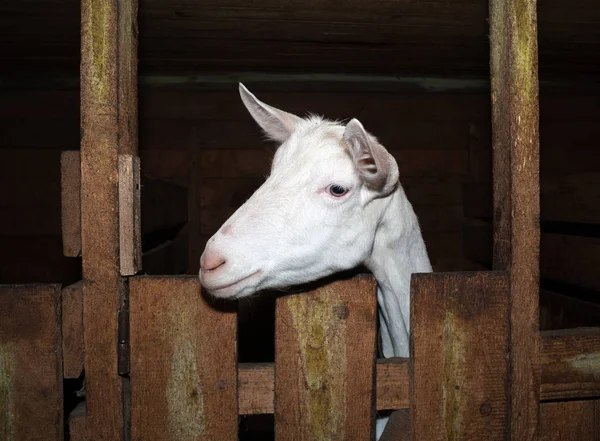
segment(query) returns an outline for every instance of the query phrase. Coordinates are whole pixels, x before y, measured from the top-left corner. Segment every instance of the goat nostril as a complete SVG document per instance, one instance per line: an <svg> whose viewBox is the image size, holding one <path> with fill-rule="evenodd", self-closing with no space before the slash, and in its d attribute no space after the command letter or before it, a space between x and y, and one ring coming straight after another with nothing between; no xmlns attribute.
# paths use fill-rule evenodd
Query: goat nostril
<svg viewBox="0 0 600 441"><path fill-rule="evenodd" d="M201 267L203 271L210 271L215 270L225 265L226 261L224 257L218 253L209 251L209 252L204 253L201 259Z"/></svg>

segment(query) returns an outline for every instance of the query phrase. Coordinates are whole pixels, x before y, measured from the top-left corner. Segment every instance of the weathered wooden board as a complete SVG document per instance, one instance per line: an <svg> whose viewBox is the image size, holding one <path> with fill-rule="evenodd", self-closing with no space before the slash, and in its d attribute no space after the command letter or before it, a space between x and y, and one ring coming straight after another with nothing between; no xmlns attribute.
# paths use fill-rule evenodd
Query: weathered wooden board
<svg viewBox="0 0 600 441"><path fill-rule="evenodd" d="M61 155L61 217L63 248L63 252L65 256L76 257L80 255L81 251L81 174L80 151L64 151Z"/></svg>
<svg viewBox="0 0 600 441"><path fill-rule="evenodd" d="M277 299L276 323L275 392L275 434L277 440L369 440L374 432L373 421L375 402L374 385L376 309L376 291L374 281L369 277L359 277L348 280L338 281L311 292Z"/></svg>
<svg viewBox="0 0 600 441"><path fill-rule="evenodd" d="M80 281L62 289L62 340L63 362L64 378L79 378L84 368L84 341L83 318L83 283Z"/></svg>
<svg viewBox="0 0 600 441"><path fill-rule="evenodd" d="M128 438L128 411L126 390L128 379L120 377L117 353L119 311L126 306L127 287L119 272L120 250L119 227L119 154L137 155L137 92L136 77L137 53L135 41L137 37L137 0L99 2L84 0L81 4L81 110L82 259L83 279L86 392L87 415L85 425L87 433L94 439L120 440Z"/></svg>
<svg viewBox="0 0 600 441"><path fill-rule="evenodd" d="M506 273L479 272L475 273L436 273L413 276L411 291L411 359L410 363L411 425L414 440L503 440L507 439L509 397L507 388L509 376L508 354L509 350L509 279Z"/></svg>
<svg viewBox="0 0 600 441"><path fill-rule="evenodd" d="M121 275L128 276L136 274L142 267L141 202L140 163L139 157L126 154L119 154L118 159L119 191L119 213L120 267Z"/></svg>
<svg viewBox="0 0 600 441"><path fill-rule="evenodd" d="M541 403L540 408L540 416L539 441L600 441L600 400L585 400L583 401L562 401Z"/></svg>
<svg viewBox="0 0 600 441"><path fill-rule="evenodd" d="M232 441L237 440L237 377L236 354L236 317L234 313L215 310L201 294L198 277L137 277L130 279L131 389L132 441L149 440L189 441L196 440Z"/></svg>
<svg viewBox="0 0 600 441"><path fill-rule="evenodd" d="M536 440L539 417L540 381L539 346L539 305L540 195L539 114L537 4L536 0L489 0L490 65L491 81L494 207L494 269L510 272L510 331L511 351L510 355L509 432L511 439L526 441Z"/></svg>
<svg viewBox="0 0 600 441"><path fill-rule="evenodd" d="M60 285L0 285L0 379L0 439L10 441L63 441L63 388L60 310Z"/></svg>
<svg viewBox="0 0 600 441"><path fill-rule="evenodd" d="M541 393L544 399L549 400L600 397L600 328L578 328L572 329L542 332L541 347L542 381Z"/></svg>

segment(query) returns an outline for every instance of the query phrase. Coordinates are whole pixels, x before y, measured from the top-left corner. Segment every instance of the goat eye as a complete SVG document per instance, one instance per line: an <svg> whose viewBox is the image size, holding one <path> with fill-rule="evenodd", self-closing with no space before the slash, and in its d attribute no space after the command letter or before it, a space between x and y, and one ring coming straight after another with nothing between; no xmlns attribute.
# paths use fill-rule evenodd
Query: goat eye
<svg viewBox="0 0 600 441"><path fill-rule="evenodd" d="M340 197L346 194L346 193L350 190L342 186L334 184L333 184L328 187L328 191L332 196L336 197Z"/></svg>

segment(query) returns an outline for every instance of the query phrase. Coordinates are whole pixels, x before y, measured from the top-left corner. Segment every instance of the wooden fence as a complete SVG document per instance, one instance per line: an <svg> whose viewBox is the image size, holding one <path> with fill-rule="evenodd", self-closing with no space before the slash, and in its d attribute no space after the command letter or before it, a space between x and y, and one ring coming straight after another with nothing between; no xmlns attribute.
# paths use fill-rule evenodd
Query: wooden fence
<svg viewBox="0 0 600 441"><path fill-rule="evenodd" d="M83 282L63 289L51 284L0 287L0 440L63 440L63 379L77 376L85 368L86 401L69 416L68 430L71 440L235 440L238 436L238 415L274 413L276 440L367 440L373 438L375 410L396 410L385 435L386 439L441 440L600 440L600 328L540 333L538 319L539 265L539 162L537 94L537 55L535 1L491 0L490 13L494 157L494 268L493 272L439 273L413 276L411 291L411 359L376 360L376 289L371 277L357 277L322 286L311 292L279 298L276 313L276 355L274 364L238 364L236 360L236 316L230 305L206 301L195 277L136 277L140 264L139 162L137 152L136 0L98 3L82 0L82 153L68 152L63 155L63 228L66 254L82 255Z"/></svg>

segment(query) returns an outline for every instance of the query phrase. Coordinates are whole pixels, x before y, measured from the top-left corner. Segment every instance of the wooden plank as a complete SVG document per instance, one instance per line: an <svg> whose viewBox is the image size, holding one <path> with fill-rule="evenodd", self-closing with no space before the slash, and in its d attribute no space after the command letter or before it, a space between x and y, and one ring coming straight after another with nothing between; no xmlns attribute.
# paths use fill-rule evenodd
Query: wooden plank
<svg viewBox="0 0 600 441"><path fill-rule="evenodd" d="M0 439L14 441L63 441L63 416L62 363L60 314L60 285L0 285L0 369Z"/></svg>
<svg viewBox="0 0 600 441"><path fill-rule="evenodd" d="M213 150L204 150L200 152L200 168L203 178L259 178L269 174L274 150L266 148L261 149ZM390 149L390 152L397 160L402 176L413 177L461 176L468 172L468 152L459 150L406 150Z"/></svg>
<svg viewBox="0 0 600 441"><path fill-rule="evenodd" d="M542 175L541 186L541 209L540 213L542 222L566 222L589 223L595 224L600 223L600 194L597 190L600 186L600 173L577 173L546 178ZM464 208L465 216L478 218L491 219L493 210L492 205L492 188L491 183L482 182L465 184L463 189L464 197Z"/></svg>
<svg viewBox="0 0 600 441"><path fill-rule="evenodd" d="M119 177L118 154L137 155L137 124L135 79L137 59L135 41L137 34L137 0L100 2L82 0L81 7L81 110L82 258L84 305L84 330L87 416L85 426L88 433L95 439L120 440L128 438L127 378L120 377L116 350L118 346L118 317L121 306L125 307L127 299L127 287L119 272Z"/></svg>
<svg viewBox="0 0 600 441"><path fill-rule="evenodd" d="M540 292L540 331L596 326L600 324L600 304L582 300L563 294L543 289Z"/></svg>
<svg viewBox="0 0 600 441"><path fill-rule="evenodd" d="M376 286L371 277L357 277L353 279L334 282L309 293L284 297L277 300L276 318L275 427L276 440L308 440L329 439L362 440L371 439L374 429L372 424L375 403L374 386L376 307Z"/></svg>
<svg viewBox="0 0 600 441"><path fill-rule="evenodd" d="M539 340L539 313L540 189L538 53L537 40L537 4L535 0L490 0L489 5L490 64L491 82L494 207L494 269L508 271L510 275L510 372L508 418L510 439L528 441L537 439L539 417L540 383Z"/></svg>
<svg viewBox="0 0 600 441"><path fill-rule="evenodd" d="M130 279L131 334L132 440L169 440L176 441L199 440L237 440L237 380L236 357L236 317L234 313L219 310L202 298L198 277L138 277Z"/></svg>
<svg viewBox="0 0 600 441"><path fill-rule="evenodd" d="M506 440L508 432L509 398L507 387L509 379L509 322L510 312L508 308L509 282L507 273L478 272L474 273L437 273L413 276L411 288L411 385L411 426L414 440L442 440L467 439Z"/></svg>
<svg viewBox="0 0 600 441"><path fill-rule="evenodd" d="M540 407L540 416L539 441L600 441L600 400L586 400L582 401L550 402L542 403Z"/></svg>
<svg viewBox="0 0 600 441"><path fill-rule="evenodd" d="M600 238L561 234L543 233L541 237L540 268L541 276L547 279L565 282L577 286L594 290L600 290L600 276L596 270L600 264ZM463 248L465 256L470 259L488 265L492 262L492 228L490 224L484 221L468 219L463 222Z"/></svg>
<svg viewBox="0 0 600 441"><path fill-rule="evenodd" d="M187 150L140 150L140 156L143 175L154 179L160 179L177 185L181 187L187 187L189 182L190 162L189 155Z"/></svg>
<svg viewBox="0 0 600 441"><path fill-rule="evenodd" d="M150 275L163 275L167 274L172 275L181 274L185 274L187 270L189 261L188 255L189 239L189 235L186 229L178 234L174 239L165 242L147 251L143 255L144 273Z"/></svg>
<svg viewBox="0 0 600 441"><path fill-rule="evenodd" d="M551 400L596 397L600 397L600 328L578 328L567 330L542 332L541 349L541 362L544 368L542 372L542 385L541 390L544 400Z"/></svg>
<svg viewBox="0 0 600 441"><path fill-rule="evenodd" d="M119 154L118 161L119 185L118 191L119 195L119 221L120 259L119 257L121 275L128 276L136 274L142 268L141 205L140 161L138 157L125 154Z"/></svg>
<svg viewBox="0 0 600 441"><path fill-rule="evenodd" d="M84 341L83 318L83 283L80 281L62 289L62 340L63 362L63 374L65 378L79 378L84 368Z"/></svg>
<svg viewBox="0 0 600 441"><path fill-rule="evenodd" d="M427 94L376 92L357 95L345 92L331 93L316 92L309 90L289 92L286 86L284 91L261 93L261 99L274 106L299 115L303 115L310 111L334 119L356 117L364 121L365 127L369 130L369 122L375 124L381 119L381 115L395 115L397 121L408 123L418 121L422 122L426 121L463 122L468 123L489 121L489 96L484 93L453 93ZM239 97L234 93L238 85L233 81L228 91L194 91L146 89L140 93L140 119L159 118L181 120L237 121L248 122L249 117L245 108L240 105ZM261 88L259 83L257 91Z"/></svg>
<svg viewBox="0 0 600 441"><path fill-rule="evenodd" d="M274 414L274 399L275 393L274 389L275 369L273 363L240 363L238 369L238 410L240 415L265 414ZM408 391L409 387L408 359L398 358L376 360L376 410L408 409L409 405Z"/></svg>
<svg viewBox="0 0 600 441"><path fill-rule="evenodd" d="M61 155L61 217L63 248L63 255L71 257L76 257L80 255L81 251L81 172L80 151L64 151Z"/></svg>
<svg viewBox="0 0 600 441"><path fill-rule="evenodd" d="M0 237L0 278L0 283L29 283L33 281L41 283L52 283L59 282L69 284L81 279L81 266L79 260L65 257L62 253L62 243L60 235L55 236Z"/></svg>

